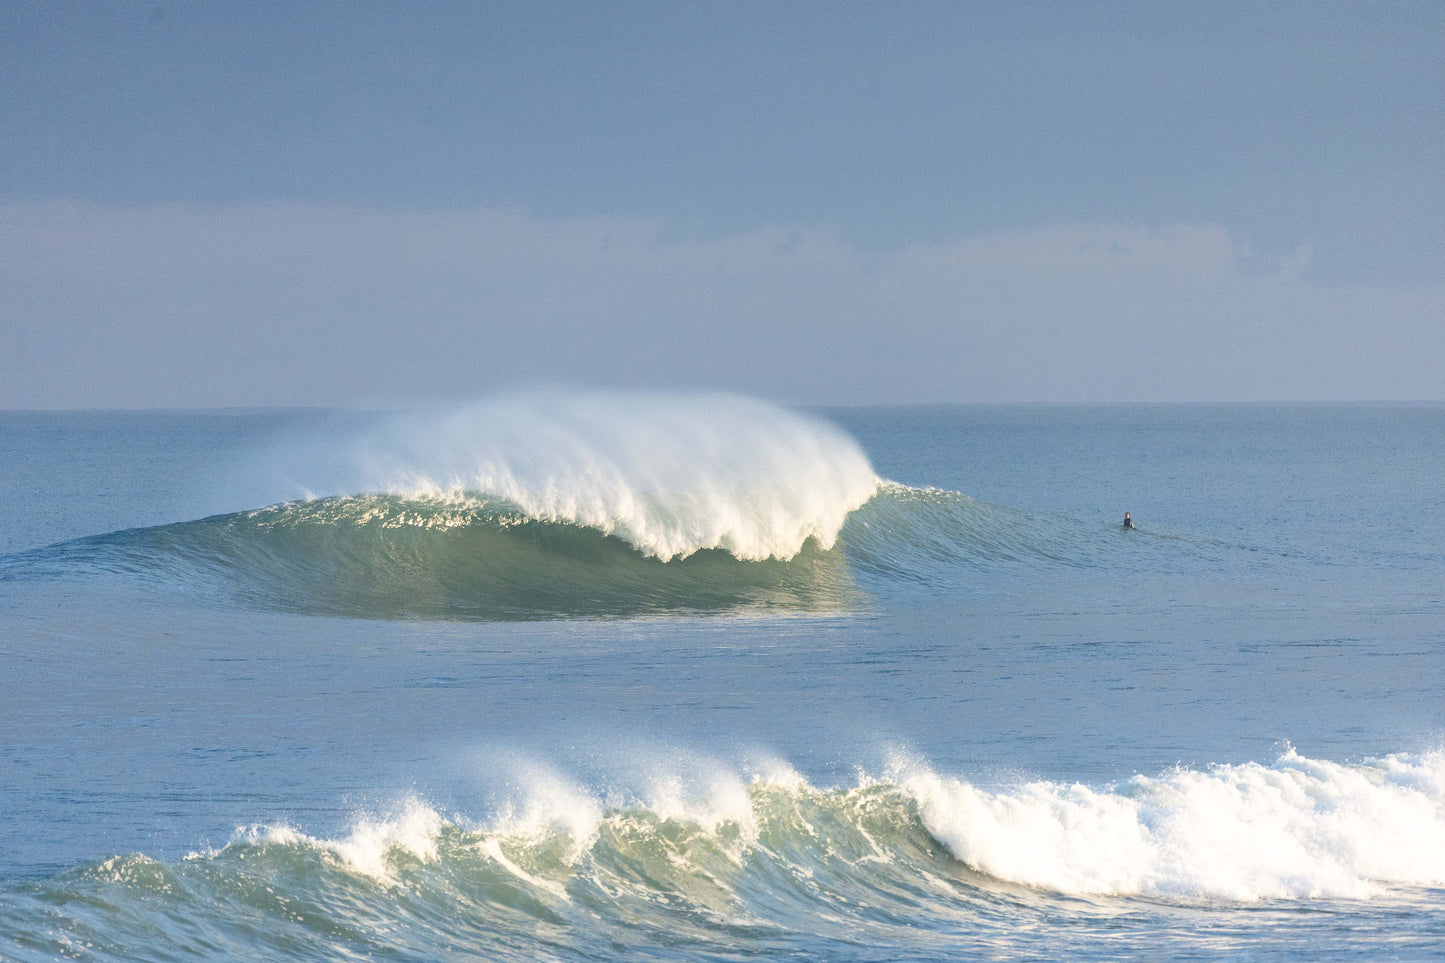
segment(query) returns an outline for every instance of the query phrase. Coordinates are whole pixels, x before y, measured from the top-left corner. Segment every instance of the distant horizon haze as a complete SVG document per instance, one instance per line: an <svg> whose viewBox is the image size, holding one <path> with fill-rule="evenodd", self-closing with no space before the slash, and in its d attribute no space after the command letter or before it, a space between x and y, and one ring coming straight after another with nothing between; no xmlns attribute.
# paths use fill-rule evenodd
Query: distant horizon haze
<svg viewBox="0 0 1445 963"><path fill-rule="evenodd" d="M1445 109L1445 7L1433 4L1046 5L664 4L307 5L149 2L87 7L15 2L0 12L0 409L342 406L478 397L538 384L729 391L794 404L1445 400Z"/></svg>

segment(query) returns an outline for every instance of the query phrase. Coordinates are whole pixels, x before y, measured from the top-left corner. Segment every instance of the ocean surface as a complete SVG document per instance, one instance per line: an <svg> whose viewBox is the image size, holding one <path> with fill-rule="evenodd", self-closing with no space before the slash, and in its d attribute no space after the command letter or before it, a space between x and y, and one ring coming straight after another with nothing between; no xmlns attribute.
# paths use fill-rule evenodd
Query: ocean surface
<svg viewBox="0 0 1445 963"><path fill-rule="evenodd" d="M1441 959L1445 945L1445 405L989 406L787 410L738 397L554 392L403 411L0 413L0 960L572 960Z"/></svg>

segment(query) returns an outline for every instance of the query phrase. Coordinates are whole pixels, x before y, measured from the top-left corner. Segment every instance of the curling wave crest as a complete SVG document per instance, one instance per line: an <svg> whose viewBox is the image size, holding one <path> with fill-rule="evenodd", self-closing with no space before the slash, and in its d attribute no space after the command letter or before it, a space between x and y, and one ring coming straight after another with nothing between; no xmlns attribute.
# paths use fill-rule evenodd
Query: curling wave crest
<svg viewBox="0 0 1445 963"><path fill-rule="evenodd" d="M576 525L619 538L646 556L669 560L716 548L742 560L790 559L811 540L824 550L832 546L848 514L872 497L879 481L861 447L830 423L752 400L727 395L562 393L528 395L476 404L457 410L396 415L365 431L290 453L288 468L308 495L380 494L432 501L484 499L504 504L536 521Z"/></svg>

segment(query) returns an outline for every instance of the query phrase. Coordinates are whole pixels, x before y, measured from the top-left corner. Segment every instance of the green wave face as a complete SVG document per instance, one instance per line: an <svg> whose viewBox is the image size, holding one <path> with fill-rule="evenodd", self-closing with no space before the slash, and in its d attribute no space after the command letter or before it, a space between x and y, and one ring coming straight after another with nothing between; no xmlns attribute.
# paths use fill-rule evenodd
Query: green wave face
<svg viewBox="0 0 1445 963"><path fill-rule="evenodd" d="M571 523L534 518L507 505L484 501L423 500L373 495L321 499L78 540L49 553L52 565L60 554L83 567L146 577L206 591L219 590L248 605L310 614L385 619L513 620L764 611L834 612L855 606L860 598L841 553L808 543L794 558L745 561L717 548L666 561L647 556L620 538Z"/></svg>
<svg viewBox="0 0 1445 963"><path fill-rule="evenodd" d="M527 513L512 503L482 494L427 497L387 495L333 496L173 524L89 537L0 559L0 580L73 578L99 574L136 579L161 591L190 591L264 609L353 618L511 621L560 618L602 618L700 614L825 614L855 611L920 588L962 590L978 576L1027 579L1071 569L1147 567L1163 571L1200 546L1131 539L1065 518L1036 516L976 501L956 492L883 484L862 506L849 513L828 548L809 536L790 557L741 558L718 546L664 559L637 547L620 532Z"/></svg>

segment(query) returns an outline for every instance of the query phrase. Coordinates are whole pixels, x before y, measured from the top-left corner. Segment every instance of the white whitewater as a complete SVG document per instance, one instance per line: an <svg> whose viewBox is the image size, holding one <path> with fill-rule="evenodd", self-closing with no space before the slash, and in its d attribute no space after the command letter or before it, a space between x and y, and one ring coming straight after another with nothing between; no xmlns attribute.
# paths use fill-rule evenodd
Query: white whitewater
<svg viewBox="0 0 1445 963"><path fill-rule="evenodd" d="M880 483L862 449L841 430L821 420L753 400L718 394L549 392L495 398L456 408L390 415L370 429L294 445L280 457L286 473L310 496L380 493L423 499L500 502L539 520L582 525L623 539L645 554L666 560L684 557L704 549L722 549L743 560L794 557L809 539L831 549L848 514L872 498Z"/></svg>
<svg viewBox="0 0 1445 963"><path fill-rule="evenodd" d="M1094 787L1039 781L990 791L915 761L897 761L882 780L861 774L857 787L816 788L782 762L751 773L719 764L681 773L661 764L630 789L593 790L541 765L518 771L516 796L479 821L452 822L418 799L408 797L391 814L358 813L349 832L334 838L314 838L288 825L243 827L226 849L192 854L190 860L219 859L238 847L279 846L322 852L338 867L381 883L394 882L399 868L479 853L516 877L564 898L567 883L597 873L597 846L623 847L636 860L660 846L685 877L712 872L694 859L704 853L741 872L755 856L775 872L820 883L844 869L866 882L875 874L907 876L939 871L937 866L911 865L907 836L914 821L968 868L998 880L1047 892L1247 903L1263 900L1317 898L1370 899L1393 887L1445 885L1445 754L1397 755L1350 764L1308 758L1289 748L1272 764L1249 763L1134 777L1118 784ZM549 864L553 878L538 881L514 863ZM438 848L447 831L455 838L450 849Z"/></svg>
<svg viewBox="0 0 1445 963"><path fill-rule="evenodd" d="M1397 755L1351 764L1306 758L1290 748L1273 764L1220 765L1205 771L1182 769L1155 777L1139 776L1105 789L1040 781L996 793L922 769L900 777L930 832L970 867L994 877L1058 892L1239 900L1323 897L1366 899L1387 884L1434 886L1445 884L1445 754Z"/></svg>

